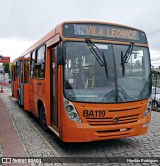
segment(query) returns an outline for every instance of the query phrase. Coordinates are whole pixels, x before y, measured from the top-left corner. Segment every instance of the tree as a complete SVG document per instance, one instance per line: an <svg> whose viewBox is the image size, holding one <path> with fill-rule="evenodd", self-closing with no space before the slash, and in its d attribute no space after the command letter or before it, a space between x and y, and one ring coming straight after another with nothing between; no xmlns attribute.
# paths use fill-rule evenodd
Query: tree
<svg viewBox="0 0 160 166"><path fill-rule="evenodd" d="M4 72L6 73L10 73L9 68L9 63L5 63L3 64L4 68Z"/></svg>

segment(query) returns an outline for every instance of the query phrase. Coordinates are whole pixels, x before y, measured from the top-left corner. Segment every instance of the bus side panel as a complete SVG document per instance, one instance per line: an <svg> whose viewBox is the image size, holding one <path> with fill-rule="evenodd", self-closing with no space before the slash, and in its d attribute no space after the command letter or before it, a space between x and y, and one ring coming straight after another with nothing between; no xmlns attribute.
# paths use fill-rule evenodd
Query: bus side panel
<svg viewBox="0 0 160 166"><path fill-rule="evenodd" d="M34 79L30 79L29 90L29 98L30 108L31 112L35 115L35 93L36 89L35 84L35 80Z"/></svg>
<svg viewBox="0 0 160 166"><path fill-rule="evenodd" d="M19 83L19 82L18 78L19 80L18 76L14 82L14 96L17 100L18 98L18 91L19 85L18 87Z"/></svg>
<svg viewBox="0 0 160 166"><path fill-rule="evenodd" d="M12 92L12 96L14 96L14 81L11 81L11 86Z"/></svg>
<svg viewBox="0 0 160 166"><path fill-rule="evenodd" d="M20 84L20 97L21 105L24 105L24 89L23 85L25 84L21 83Z"/></svg>
<svg viewBox="0 0 160 166"><path fill-rule="evenodd" d="M29 95L29 84L24 84L24 110L30 110L30 106Z"/></svg>

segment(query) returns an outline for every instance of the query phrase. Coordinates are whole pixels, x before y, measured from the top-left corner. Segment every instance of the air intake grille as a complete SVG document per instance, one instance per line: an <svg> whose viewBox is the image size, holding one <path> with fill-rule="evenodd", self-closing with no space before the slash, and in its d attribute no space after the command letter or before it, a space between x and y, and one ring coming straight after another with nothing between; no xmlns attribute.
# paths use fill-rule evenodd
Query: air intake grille
<svg viewBox="0 0 160 166"><path fill-rule="evenodd" d="M104 118L86 118L87 121L89 125L94 126L109 125L115 125L124 124L137 122L139 118L139 114L133 114L135 115L123 116L118 117L119 121L118 122L114 122L114 117Z"/></svg>

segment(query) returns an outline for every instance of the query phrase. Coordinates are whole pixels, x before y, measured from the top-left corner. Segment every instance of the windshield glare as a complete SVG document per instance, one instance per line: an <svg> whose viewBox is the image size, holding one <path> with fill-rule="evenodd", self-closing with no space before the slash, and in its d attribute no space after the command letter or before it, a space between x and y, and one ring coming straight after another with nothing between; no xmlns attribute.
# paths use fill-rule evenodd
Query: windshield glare
<svg viewBox="0 0 160 166"><path fill-rule="evenodd" d="M129 46L127 45L117 45L102 43L95 43L94 42L95 46L87 44L86 42L65 42L66 52L66 62L64 72L64 91L65 95L69 100L85 102L110 103L124 102L140 100L149 97L151 89L150 64L149 57L148 48L144 47L133 46L132 54L128 57L128 61L124 63L124 69L125 71L123 75L122 68L122 60ZM105 59L106 65L103 64Z"/></svg>

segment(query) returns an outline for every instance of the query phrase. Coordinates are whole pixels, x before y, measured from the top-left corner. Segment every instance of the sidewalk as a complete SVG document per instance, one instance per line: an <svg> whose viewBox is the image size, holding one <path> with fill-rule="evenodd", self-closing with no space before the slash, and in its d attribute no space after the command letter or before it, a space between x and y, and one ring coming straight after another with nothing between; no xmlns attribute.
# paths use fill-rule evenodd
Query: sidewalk
<svg viewBox="0 0 160 166"><path fill-rule="evenodd" d="M0 96L0 157L6 157L4 158L11 157L27 157L26 152L23 147L22 143L21 143L18 135L13 123L7 110L6 106L2 100L5 94L3 93L1 93ZM8 91L5 86L4 89L4 91ZM30 165L28 164L23 164L26 165ZM16 165L15 163L14 165ZM19 165L18 163L17 165ZM5 160L4 161L5 163Z"/></svg>
<svg viewBox="0 0 160 166"><path fill-rule="evenodd" d="M1 144L2 148L3 156L8 157L26 157L26 153L20 141L18 136L11 119L4 104L2 99L0 99L0 128Z"/></svg>
<svg viewBox="0 0 160 166"><path fill-rule="evenodd" d="M35 128L30 124L26 118L22 113L22 109L21 111L16 105L12 103L11 99L14 100L12 97L10 100L11 94L11 88L6 86L3 93L0 93L0 165L2 165L1 161L1 157L5 158L10 157L19 157L17 158L24 157L22 158L29 157L27 158L34 157L55 157L48 147L44 142L41 137L37 132ZM13 163L11 164L2 164L5 165L18 166L22 165L27 166L32 165L34 166L38 164L31 163L33 164L19 164ZM47 165L55 165L51 163L50 163L46 163ZM42 165L44 165L39 163L38 165Z"/></svg>

